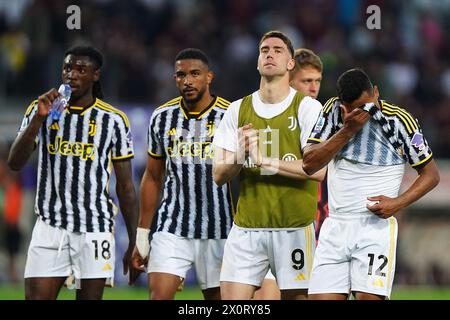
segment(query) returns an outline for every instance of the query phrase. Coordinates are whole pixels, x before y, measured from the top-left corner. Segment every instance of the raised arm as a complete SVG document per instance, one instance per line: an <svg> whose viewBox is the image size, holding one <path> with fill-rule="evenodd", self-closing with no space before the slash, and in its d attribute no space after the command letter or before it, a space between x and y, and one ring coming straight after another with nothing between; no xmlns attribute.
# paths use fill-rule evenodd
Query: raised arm
<svg viewBox="0 0 450 320"><path fill-rule="evenodd" d="M232 180L236 176L238 175L249 153L249 146L248 131L252 130L252 124L247 124L237 130L237 146L236 153L216 146L215 145L213 167L213 178L216 184L220 186Z"/></svg>
<svg viewBox="0 0 450 320"><path fill-rule="evenodd" d="M342 114L343 114L344 126L328 139L326 141L315 144L310 144L304 148L303 168L304 172L309 175L312 175L327 165L334 157L365 124L370 119L370 114L360 108L356 108L349 112L345 106L341 106Z"/></svg>
<svg viewBox="0 0 450 320"><path fill-rule="evenodd" d="M291 178L301 180L311 179L312 180L321 181L324 179L326 172L326 168L324 168L311 175L306 174L302 167L303 159L291 161L286 161L275 158L265 157L261 155L260 148L260 141L258 137L258 131L251 129L244 132L249 141L249 155L255 165L270 172L270 173L277 174Z"/></svg>
<svg viewBox="0 0 450 320"><path fill-rule="evenodd" d="M303 163L302 167L305 173L311 175L315 174L319 170L326 167L326 166L333 158L349 141L354 134L347 129L343 128L340 130L328 140L317 144L309 144L305 147L304 152L304 156Z"/></svg>
<svg viewBox="0 0 450 320"><path fill-rule="evenodd" d="M305 180L309 179L317 181L323 181L326 173L326 167L323 168L311 175L309 175L304 171L302 167L303 163L303 159L292 161L285 161L273 158L267 158L263 157L261 162L256 165L262 168L262 169L266 169L280 175L299 180Z"/></svg>
<svg viewBox="0 0 450 320"><path fill-rule="evenodd" d="M226 150L216 146L214 151L213 174L213 178L216 184L220 186L232 180L236 176L238 175L244 163L244 159L238 157L237 153Z"/></svg>
<svg viewBox="0 0 450 320"><path fill-rule="evenodd" d="M38 98L37 107L37 111L24 131L17 136L11 148L8 159L8 165L11 169L16 171L21 169L26 163L35 149L35 143L38 132L49 113L49 111L53 102L58 96L57 90L53 88Z"/></svg>

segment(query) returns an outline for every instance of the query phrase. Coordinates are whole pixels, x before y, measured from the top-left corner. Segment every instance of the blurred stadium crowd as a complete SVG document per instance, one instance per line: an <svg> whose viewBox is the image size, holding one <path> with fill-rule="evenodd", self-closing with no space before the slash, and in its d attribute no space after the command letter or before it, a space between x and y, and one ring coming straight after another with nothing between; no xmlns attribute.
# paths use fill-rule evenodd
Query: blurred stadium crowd
<svg viewBox="0 0 450 320"><path fill-rule="evenodd" d="M107 99L113 103L131 103L154 105L162 103L176 94L171 78L175 53L185 47L200 47L210 55L217 76L213 87L221 95L233 100L256 89L258 84L258 74L256 70L257 42L261 35L271 29L280 29L290 36L296 47L306 46L318 52L324 63L324 82L319 100L323 102L335 93L335 82L339 74L350 67L362 66L380 87L382 97L406 108L421 120L434 151L440 157L450 157L450 140L441 138L450 134L450 0L402 0L398 1L368 0L294 0L279 1L259 0L142 0L128 1L106 0L73 1L61 0L0 0L0 7L0 97L32 97L59 83L61 57L67 47L79 41L89 41L103 51L107 60L102 79ZM81 9L81 30L68 31L66 27L66 7L76 3ZM369 30L366 26L366 8L373 3L381 8L381 30Z"/></svg>
<svg viewBox="0 0 450 320"><path fill-rule="evenodd" d="M41 93L59 85L63 52L74 43L88 42L102 51L106 60L101 80L106 101L117 106L141 106L142 111L135 116L129 115L131 122L140 120L144 133L151 109L178 95L172 78L174 57L179 50L188 47L199 47L209 55L216 76L211 90L231 101L257 90L260 76L256 69L259 37L270 29L278 29L289 35L295 47L307 47L318 53L324 64L323 80L319 100L323 103L331 96L335 96L335 80L343 71L356 66L364 68L379 87L382 98L406 108L419 119L436 158L450 158L450 38L450 0L279 0L135 0L131 1L117 0L0 0L0 110L21 107L14 111L21 115L27 104ZM72 3L81 7L81 30L68 30L65 23L69 15L66 10ZM368 5L378 5L381 10L381 30L369 30L366 25ZM22 186L31 190L35 183L33 174L22 173ZM398 282L413 283L418 281L402 278L402 274L412 274L412 270L403 270L400 264ZM4 160L7 154L7 146L0 146L0 157ZM12 181L0 176L0 191L5 181ZM7 167L0 158L0 173ZM36 165L32 164L25 170L34 171ZM30 208L33 201L32 197L27 200ZM145 134L139 134L144 145ZM1 192L0 205L4 199ZM443 284L450 283L447 277Z"/></svg>

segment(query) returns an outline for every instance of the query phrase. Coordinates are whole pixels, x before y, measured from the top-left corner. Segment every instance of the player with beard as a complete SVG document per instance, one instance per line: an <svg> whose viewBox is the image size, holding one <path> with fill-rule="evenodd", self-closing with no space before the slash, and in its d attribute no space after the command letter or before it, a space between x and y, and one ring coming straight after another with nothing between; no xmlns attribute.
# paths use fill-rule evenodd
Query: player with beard
<svg viewBox="0 0 450 320"><path fill-rule="evenodd" d="M229 105L228 101L209 92L214 75L210 69L207 56L199 49L188 48L179 52L176 57L174 79L181 96L167 102L154 111L150 120L148 135L148 163L141 182L139 226L137 230L137 242L133 257L134 266L143 270L146 264L149 277L150 299L173 299L177 290L184 280L189 269L195 264L199 284L205 299L220 299L220 284L219 279L225 240L231 228L233 209L229 185L218 186L213 182L212 168L213 152L212 143L215 131ZM148 238L152 224L155 228L150 243Z"/></svg>

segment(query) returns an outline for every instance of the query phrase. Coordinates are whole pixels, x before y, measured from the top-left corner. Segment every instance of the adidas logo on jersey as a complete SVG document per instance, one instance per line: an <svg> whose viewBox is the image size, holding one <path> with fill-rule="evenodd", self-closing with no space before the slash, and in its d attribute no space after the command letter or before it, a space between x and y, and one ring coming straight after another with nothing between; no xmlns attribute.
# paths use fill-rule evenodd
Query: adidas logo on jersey
<svg viewBox="0 0 450 320"><path fill-rule="evenodd" d="M53 122L48 128L51 130L59 130L60 128L58 124L58 122Z"/></svg>

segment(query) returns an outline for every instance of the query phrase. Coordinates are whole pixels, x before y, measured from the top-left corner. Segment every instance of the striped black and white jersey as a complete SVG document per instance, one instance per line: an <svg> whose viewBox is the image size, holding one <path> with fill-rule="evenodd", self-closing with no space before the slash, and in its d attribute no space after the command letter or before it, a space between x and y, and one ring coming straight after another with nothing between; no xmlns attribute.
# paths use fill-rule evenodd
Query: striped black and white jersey
<svg viewBox="0 0 450 320"><path fill-rule="evenodd" d="M228 184L221 187L215 184L212 173L213 151L213 140L215 132L230 102L220 97L214 97L212 103L200 113L192 114L184 106L182 97L178 97L162 105L153 112L148 129L148 152L150 156L165 159L166 173L164 185L163 197L157 213L156 231L165 231L182 237L198 239L225 239L231 228L234 210L231 197L231 191Z"/></svg>
<svg viewBox="0 0 450 320"><path fill-rule="evenodd" d="M48 224L74 232L113 232L114 218L118 211L109 194L108 189L109 181L112 169L112 161L133 158L133 148L129 121L124 113L97 98L92 105L86 108L70 106L65 109L58 122L49 117L44 122L36 138L36 143L39 150L37 191L35 206L35 212ZM26 112L18 134L24 131L37 111L37 99L31 103Z"/></svg>
<svg viewBox="0 0 450 320"><path fill-rule="evenodd" d="M371 117L361 130L356 133L328 164L328 177L329 217L373 217L373 213L366 206L372 204L367 199L371 197L382 195L392 198L398 197L405 170L405 164L409 163L412 167L419 168L427 164L432 158L432 152L424 136L417 120L405 110L385 101L380 101L381 110L373 104L364 104L363 109L370 113ZM329 139L344 125L342 119L339 99L333 97L325 105L307 142L318 143Z"/></svg>
<svg viewBox="0 0 450 320"><path fill-rule="evenodd" d="M373 105L367 105L363 108L370 113L371 117L362 129L352 137L352 138L340 151L337 156L352 161L360 163L382 166L387 166L408 163L413 167L419 167L424 165L432 159L432 152L424 136L418 120L404 109L380 99L381 110ZM308 140L309 143L319 143L328 139L344 126L340 108L341 101L336 97L328 100L324 106L313 130Z"/></svg>

